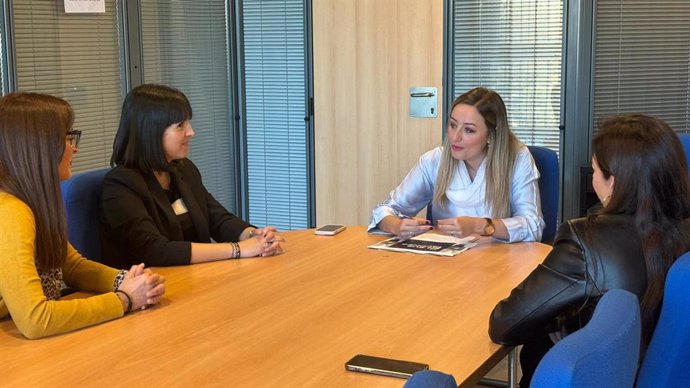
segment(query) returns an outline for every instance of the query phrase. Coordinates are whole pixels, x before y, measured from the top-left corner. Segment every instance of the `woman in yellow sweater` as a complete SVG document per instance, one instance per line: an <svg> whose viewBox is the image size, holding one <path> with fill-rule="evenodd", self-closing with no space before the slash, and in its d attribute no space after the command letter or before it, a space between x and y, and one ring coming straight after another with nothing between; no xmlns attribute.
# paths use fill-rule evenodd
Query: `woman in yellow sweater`
<svg viewBox="0 0 690 388"><path fill-rule="evenodd" d="M84 258L68 243L65 212L58 182L71 176L71 164L81 132L72 130L74 114L68 103L56 97L33 93L12 93L0 99L0 319L10 316L22 334L31 339L65 332L92 325L123 316L127 312L158 303L165 292L164 278L137 264L128 271L119 271ZM63 281L68 287L100 294L89 298L59 301Z"/></svg>

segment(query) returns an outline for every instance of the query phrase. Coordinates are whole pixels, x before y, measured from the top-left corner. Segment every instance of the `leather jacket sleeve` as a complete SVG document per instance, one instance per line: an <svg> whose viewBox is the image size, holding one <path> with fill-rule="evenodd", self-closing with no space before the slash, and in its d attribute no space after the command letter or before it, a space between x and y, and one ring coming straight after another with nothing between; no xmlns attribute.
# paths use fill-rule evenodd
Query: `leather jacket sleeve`
<svg viewBox="0 0 690 388"><path fill-rule="evenodd" d="M506 345L516 345L524 343L537 332L544 332L555 317L569 305L583 302L586 298L587 276L586 260L581 240L571 222L566 222L559 227L553 249L542 263L519 285L511 292L510 296L497 304L491 315L489 325L489 335L494 342Z"/></svg>

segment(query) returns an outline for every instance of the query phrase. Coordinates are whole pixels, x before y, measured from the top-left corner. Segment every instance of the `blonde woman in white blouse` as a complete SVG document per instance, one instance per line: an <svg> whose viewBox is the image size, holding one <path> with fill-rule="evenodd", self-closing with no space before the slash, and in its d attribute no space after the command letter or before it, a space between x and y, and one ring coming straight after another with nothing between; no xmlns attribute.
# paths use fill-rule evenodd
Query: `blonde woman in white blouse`
<svg viewBox="0 0 690 388"><path fill-rule="evenodd" d="M420 157L419 163L412 169L397 188L390 192L389 198L374 209L368 231L381 230L405 238L436 228L450 235L461 237L477 234L508 242L540 240L544 226L538 187L539 173L527 147L521 143L510 130L504 102L496 92L479 86L463 94L454 101L448 122L447 135L442 146L429 151ZM429 204L432 205L432 222L414 216Z"/></svg>

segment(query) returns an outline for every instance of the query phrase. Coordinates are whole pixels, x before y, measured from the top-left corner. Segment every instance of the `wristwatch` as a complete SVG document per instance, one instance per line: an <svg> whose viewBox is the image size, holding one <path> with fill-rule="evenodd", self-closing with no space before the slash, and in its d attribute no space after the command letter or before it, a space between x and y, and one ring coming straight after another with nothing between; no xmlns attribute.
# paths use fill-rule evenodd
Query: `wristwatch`
<svg viewBox="0 0 690 388"><path fill-rule="evenodd" d="M484 225L482 236L492 236L495 232L495 228L491 218L485 217L486 222L485 227Z"/></svg>

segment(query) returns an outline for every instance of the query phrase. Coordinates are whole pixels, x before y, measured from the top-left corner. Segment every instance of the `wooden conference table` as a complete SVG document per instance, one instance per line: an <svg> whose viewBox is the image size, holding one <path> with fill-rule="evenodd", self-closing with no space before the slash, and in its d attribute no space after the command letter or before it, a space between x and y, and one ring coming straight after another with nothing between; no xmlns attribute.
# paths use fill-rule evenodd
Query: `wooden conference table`
<svg viewBox="0 0 690 388"><path fill-rule="evenodd" d="M38 387L133 386L334 387L401 387L405 380L346 371L343 364L357 353L428 363L431 368L453 374L461 386L471 386L510 350L492 343L487 334L489 314L496 302L505 297L545 256L551 247L538 243L501 244L482 239L477 247L451 258L373 250L366 247L384 237L367 235L363 227L351 227L336 236L315 236L312 230L286 232L285 254L272 258L232 260L189 266L156 269L167 277L167 294L161 305L117 320L70 333L37 340L24 339L10 320L0 320L0 386Z"/></svg>

